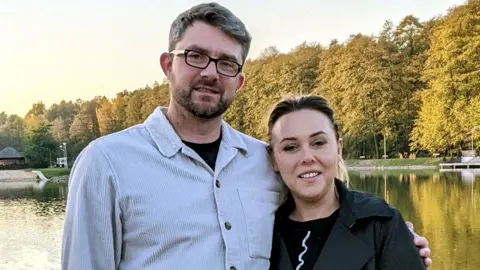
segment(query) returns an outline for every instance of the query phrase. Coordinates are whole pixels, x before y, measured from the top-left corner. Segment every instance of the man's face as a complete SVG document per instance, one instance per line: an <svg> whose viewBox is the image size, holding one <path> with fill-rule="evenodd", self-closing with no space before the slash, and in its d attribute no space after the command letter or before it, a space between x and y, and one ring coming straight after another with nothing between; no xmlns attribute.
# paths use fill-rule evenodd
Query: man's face
<svg viewBox="0 0 480 270"><path fill-rule="evenodd" d="M185 60L185 55L180 55L176 56L167 54L163 54L161 58L161 64L163 70L170 82L173 101L195 116L206 119L214 118L223 114L232 103L237 92L243 84L244 79L244 75L240 73L234 77L229 77L218 73L214 62L210 62L206 68L200 69L187 64ZM198 21L188 28L183 37L176 45L175 50L193 50L217 59L232 60L239 64L243 64L242 57L242 47L238 42L224 33L219 29L202 22Z"/></svg>

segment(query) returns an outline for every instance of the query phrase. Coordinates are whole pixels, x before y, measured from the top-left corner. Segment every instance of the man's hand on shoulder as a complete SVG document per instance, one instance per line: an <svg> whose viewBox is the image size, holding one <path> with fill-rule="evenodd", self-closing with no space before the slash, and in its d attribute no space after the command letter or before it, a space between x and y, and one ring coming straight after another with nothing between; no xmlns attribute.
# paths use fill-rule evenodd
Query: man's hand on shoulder
<svg viewBox="0 0 480 270"><path fill-rule="evenodd" d="M406 223L411 232L414 237L414 242L416 246L419 250L419 255L421 256L426 267L430 267L432 264L432 259L430 258L431 252L428 241L426 238L419 235L414 232L414 227L412 223L408 221Z"/></svg>

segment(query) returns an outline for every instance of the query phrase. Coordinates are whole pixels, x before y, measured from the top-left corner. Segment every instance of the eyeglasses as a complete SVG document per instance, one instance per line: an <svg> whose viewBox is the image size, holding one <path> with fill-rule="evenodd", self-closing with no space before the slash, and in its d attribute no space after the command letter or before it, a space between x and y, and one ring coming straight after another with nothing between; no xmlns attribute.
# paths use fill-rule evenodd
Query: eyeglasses
<svg viewBox="0 0 480 270"><path fill-rule="evenodd" d="M184 55L185 63L190 66L197 68L202 69L206 68L211 62L215 62L217 72L222 75L229 77L234 77L242 70L242 65L230 60L220 59L216 59L209 56L203 53L192 50L175 50L170 53L177 56Z"/></svg>

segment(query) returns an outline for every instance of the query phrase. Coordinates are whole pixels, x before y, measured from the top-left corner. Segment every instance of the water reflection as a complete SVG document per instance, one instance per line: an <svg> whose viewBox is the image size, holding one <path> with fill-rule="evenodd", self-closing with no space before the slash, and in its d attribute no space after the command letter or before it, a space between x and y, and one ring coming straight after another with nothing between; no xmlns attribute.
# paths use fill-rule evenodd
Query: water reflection
<svg viewBox="0 0 480 270"><path fill-rule="evenodd" d="M439 172L439 170L410 172L405 171L351 172L351 188L371 192L385 199L401 211L405 219L413 222L416 231L428 238L433 251L434 269L447 270L480 269L480 244L480 220L479 216L480 206L480 170ZM0 270L26 269L60 269L61 242L67 187L52 183L27 183L0 183Z"/></svg>
<svg viewBox="0 0 480 270"><path fill-rule="evenodd" d="M352 180L351 184L352 188L371 192L385 199L401 211L405 219L413 222L417 231L428 238L433 251L434 269L452 270L467 269L480 269L480 218L478 217L480 189L478 182L480 178L480 171L469 170L471 171L459 171L443 172L433 171L405 172L351 172Z"/></svg>
<svg viewBox="0 0 480 270"><path fill-rule="evenodd" d="M46 183L43 185L33 182L14 183L10 182L0 184L0 269L10 270L17 269L60 269L61 235L63 224L67 187L64 185L60 185L52 183Z"/></svg>

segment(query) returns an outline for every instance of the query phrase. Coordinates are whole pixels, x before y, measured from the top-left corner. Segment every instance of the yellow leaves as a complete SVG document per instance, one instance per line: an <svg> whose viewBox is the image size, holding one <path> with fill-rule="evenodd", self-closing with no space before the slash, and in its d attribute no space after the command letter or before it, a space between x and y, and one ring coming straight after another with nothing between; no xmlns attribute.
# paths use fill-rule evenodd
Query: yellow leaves
<svg viewBox="0 0 480 270"><path fill-rule="evenodd" d="M436 26L432 32L431 46L423 75L429 80L429 89L423 97L421 111L414 130L412 138L415 143L426 149L444 149L456 146L461 148L469 139L467 133L478 121L476 116L471 113L475 101L480 95L480 63L478 59L480 59L480 34L478 24L480 17L477 11L480 6L480 1L471 1L466 5L460 6L454 9Z"/></svg>
<svg viewBox="0 0 480 270"><path fill-rule="evenodd" d="M114 105L107 100L103 100L99 105L97 109L97 113L96 113L99 125L99 127L100 135L103 136L108 134L114 131L114 123L115 119L114 110Z"/></svg>

